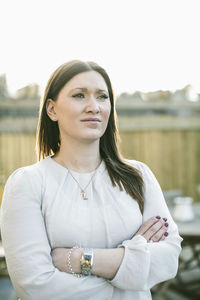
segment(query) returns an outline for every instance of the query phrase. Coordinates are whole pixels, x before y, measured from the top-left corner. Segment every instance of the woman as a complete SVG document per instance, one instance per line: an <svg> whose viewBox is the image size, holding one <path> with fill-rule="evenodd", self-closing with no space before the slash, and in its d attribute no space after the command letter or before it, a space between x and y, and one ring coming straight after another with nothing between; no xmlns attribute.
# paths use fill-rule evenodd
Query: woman
<svg viewBox="0 0 200 300"><path fill-rule="evenodd" d="M37 136L38 155L39 161L35 164L21 168L12 173L6 184L2 204L1 227L3 244L6 256L8 270L14 287L21 300L52 299L58 300L73 299L115 299L135 299L139 300L151 299L150 288L156 284L174 277L177 271L181 239L165 203L159 184L150 170L144 163L124 159L119 153L114 98L111 83L105 70L95 63L75 60L62 65L53 73L48 82L41 105Z"/></svg>

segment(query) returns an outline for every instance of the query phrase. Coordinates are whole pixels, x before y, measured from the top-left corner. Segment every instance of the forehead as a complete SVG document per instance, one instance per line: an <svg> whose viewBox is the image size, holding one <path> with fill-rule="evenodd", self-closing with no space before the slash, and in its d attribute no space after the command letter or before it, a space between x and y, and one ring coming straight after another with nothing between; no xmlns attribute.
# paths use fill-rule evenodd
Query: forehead
<svg viewBox="0 0 200 300"><path fill-rule="evenodd" d="M88 72L83 72L74 76L70 81L68 81L64 87L67 90L69 90L77 88L97 89L100 89L108 91L106 83L102 75L95 71L86 71Z"/></svg>

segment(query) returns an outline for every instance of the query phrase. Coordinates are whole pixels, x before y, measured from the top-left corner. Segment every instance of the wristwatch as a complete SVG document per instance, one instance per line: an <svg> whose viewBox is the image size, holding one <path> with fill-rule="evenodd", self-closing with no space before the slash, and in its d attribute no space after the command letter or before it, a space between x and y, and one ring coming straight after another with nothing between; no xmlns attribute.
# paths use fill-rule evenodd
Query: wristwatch
<svg viewBox="0 0 200 300"><path fill-rule="evenodd" d="M81 264L81 274L85 275L86 276L90 275L91 273L92 268L93 264L93 249L91 248L84 248L84 250L82 256L80 260Z"/></svg>

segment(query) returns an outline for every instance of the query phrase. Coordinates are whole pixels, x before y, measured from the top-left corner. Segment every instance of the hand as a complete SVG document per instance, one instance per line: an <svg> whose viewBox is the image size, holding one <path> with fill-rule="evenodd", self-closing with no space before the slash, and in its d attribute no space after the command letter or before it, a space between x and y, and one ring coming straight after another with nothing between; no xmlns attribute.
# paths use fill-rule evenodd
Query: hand
<svg viewBox="0 0 200 300"><path fill-rule="evenodd" d="M166 218L162 218L158 216L157 217L153 217L146 221L140 228L136 234L136 235L140 234L141 235L148 241L158 242L164 240L168 234L167 230L168 228L168 223L166 223L167 219Z"/></svg>
<svg viewBox="0 0 200 300"><path fill-rule="evenodd" d="M54 248L51 252L53 262L54 266L60 270L62 272L66 272L71 274L71 271L69 270L68 263L68 256L70 249L71 248ZM70 259L71 261L72 268L75 273L80 273L80 259L82 252L82 250L84 249L80 248L72 251Z"/></svg>

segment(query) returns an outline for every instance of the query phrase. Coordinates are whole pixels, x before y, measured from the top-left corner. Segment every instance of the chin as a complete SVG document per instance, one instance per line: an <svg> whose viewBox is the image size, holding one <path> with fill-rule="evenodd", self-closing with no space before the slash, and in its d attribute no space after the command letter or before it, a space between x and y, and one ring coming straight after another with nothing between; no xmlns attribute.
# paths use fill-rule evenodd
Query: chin
<svg viewBox="0 0 200 300"><path fill-rule="evenodd" d="M82 140L89 142L94 142L100 139L101 136L90 136L82 138Z"/></svg>
<svg viewBox="0 0 200 300"><path fill-rule="evenodd" d="M82 136L81 137L82 142L83 141L90 142L94 142L100 139L103 134L99 135L101 134L90 134Z"/></svg>
<svg viewBox="0 0 200 300"><path fill-rule="evenodd" d="M91 132L86 132L81 135L82 140L83 139L90 140L96 140L101 138L101 136L105 133L103 132L97 132L99 131L94 132L93 130L93 132L89 131Z"/></svg>

